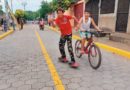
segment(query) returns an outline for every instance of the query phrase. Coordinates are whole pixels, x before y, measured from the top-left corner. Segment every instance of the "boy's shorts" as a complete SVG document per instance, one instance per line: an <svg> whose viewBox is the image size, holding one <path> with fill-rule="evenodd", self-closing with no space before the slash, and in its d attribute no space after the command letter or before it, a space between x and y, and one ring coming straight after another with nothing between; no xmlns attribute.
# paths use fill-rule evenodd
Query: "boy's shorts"
<svg viewBox="0 0 130 90"><path fill-rule="evenodd" d="M89 38L91 37L91 33L87 32L84 32L80 31L80 36L82 39Z"/></svg>

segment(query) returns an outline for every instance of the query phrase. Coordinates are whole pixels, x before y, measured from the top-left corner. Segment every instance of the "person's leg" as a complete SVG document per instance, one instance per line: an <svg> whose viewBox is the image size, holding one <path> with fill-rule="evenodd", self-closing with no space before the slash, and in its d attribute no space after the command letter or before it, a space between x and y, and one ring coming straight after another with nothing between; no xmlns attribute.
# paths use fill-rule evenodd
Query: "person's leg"
<svg viewBox="0 0 130 90"><path fill-rule="evenodd" d="M4 25L4 31L7 32L7 27L8 26Z"/></svg>
<svg viewBox="0 0 130 90"><path fill-rule="evenodd" d="M72 62L75 62L74 53L73 53L72 40L72 35L69 35L65 38L67 38L67 43L68 49L71 59Z"/></svg>
<svg viewBox="0 0 130 90"><path fill-rule="evenodd" d="M82 40L81 41L81 52L83 55L84 51L84 47L86 39L86 37L85 32L82 32L81 35Z"/></svg>
<svg viewBox="0 0 130 90"><path fill-rule="evenodd" d="M89 38L88 41L86 49L87 48L88 48L92 42L92 38Z"/></svg>
<svg viewBox="0 0 130 90"><path fill-rule="evenodd" d="M87 41L88 39L87 48L88 48L92 42L93 41L92 38L91 33L88 32L87 35L87 39L88 37Z"/></svg>
<svg viewBox="0 0 130 90"><path fill-rule="evenodd" d="M61 54L61 58L66 58L65 49L64 50L66 39L66 38L61 36L60 38L59 45L59 49Z"/></svg>
<svg viewBox="0 0 130 90"><path fill-rule="evenodd" d="M81 50L82 54L84 51L84 47L86 39L87 38L82 38L81 43Z"/></svg>
<svg viewBox="0 0 130 90"><path fill-rule="evenodd" d="M22 25L22 30L23 28L23 23Z"/></svg>
<svg viewBox="0 0 130 90"><path fill-rule="evenodd" d="M13 29L15 32L15 24L13 22Z"/></svg>

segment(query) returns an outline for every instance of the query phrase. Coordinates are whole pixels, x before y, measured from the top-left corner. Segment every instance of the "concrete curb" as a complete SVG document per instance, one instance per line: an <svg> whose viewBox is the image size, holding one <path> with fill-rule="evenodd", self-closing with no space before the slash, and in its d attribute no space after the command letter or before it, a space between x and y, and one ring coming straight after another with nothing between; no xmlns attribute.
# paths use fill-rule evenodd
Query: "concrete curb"
<svg viewBox="0 0 130 90"><path fill-rule="evenodd" d="M9 31L1 35L0 36L0 40L4 38L14 32L14 30L9 30Z"/></svg>
<svg viewBox="0 0 130 90"><path fill-rule="evenodd" d="M130 52L128 51L127 51L113 47L100 43L96 43L99 47L106 50L114 53L127 58L130 59ZM78 37L80 36L73 35L73 39L77 40L82 38ZM56 32L60 32L59 31L52 27L46 26Z"/></svg>

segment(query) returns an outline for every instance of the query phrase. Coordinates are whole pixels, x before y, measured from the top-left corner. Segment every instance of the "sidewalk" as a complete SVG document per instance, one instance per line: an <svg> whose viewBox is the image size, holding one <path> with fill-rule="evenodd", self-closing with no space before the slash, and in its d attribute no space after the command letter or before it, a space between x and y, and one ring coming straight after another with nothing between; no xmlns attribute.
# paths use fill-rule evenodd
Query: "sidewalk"
<svg viewBox="0 0 130 90"><path fill-rule="evenodd" d="M0 30L0 34L1 36L4 32Z"/></svg>
<svg viewBox="0 0 130 90"><path fill-rule="evenodd" d="M122 33L117 32L113 33L110 37L110 40L117 42L122 43L129 45L130 45L130 34L126 33Z"/></svg>
<svg viewBox="0 0 130 90"><path fill-rule="evenodd" d="M4 32L3 33L1 26L0 28L0 34L1 36Z"/></svg>

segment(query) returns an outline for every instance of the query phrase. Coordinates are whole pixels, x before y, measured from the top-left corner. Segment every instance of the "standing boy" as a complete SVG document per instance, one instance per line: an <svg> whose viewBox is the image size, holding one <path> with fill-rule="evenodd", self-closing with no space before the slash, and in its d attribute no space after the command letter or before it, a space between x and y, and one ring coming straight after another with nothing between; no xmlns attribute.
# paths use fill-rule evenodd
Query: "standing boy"
<svg viewBox="0 0 130 90"><path fill-rule="evenodd" d="M59 48L61 55L61 57L59 57L59 60L65 63L69 61L66 59L65 48L64 50L65 46L66 40L67 42L68 49L71 59L70 66L73 67L78 67L78 65L75 60L72 46L72 28L70 23L70 19L74 19L78 24L78 20L73 16L70 16L64 15L64 10L61 8L60 7L57 11L58 16L55 20L55 26L56 24L59 28L61 33L61 35L59 43Z"/></svg>

